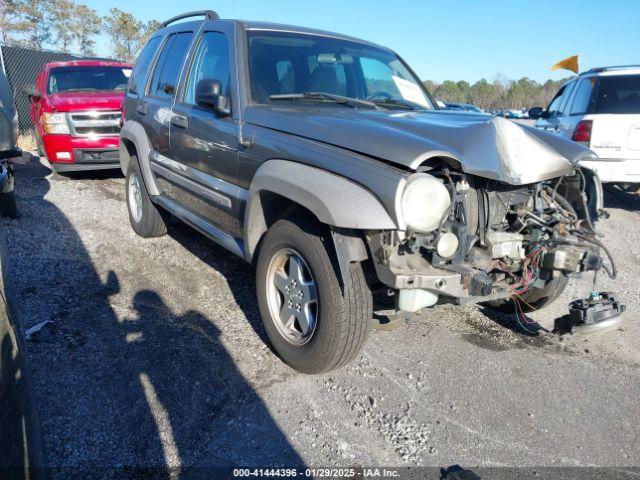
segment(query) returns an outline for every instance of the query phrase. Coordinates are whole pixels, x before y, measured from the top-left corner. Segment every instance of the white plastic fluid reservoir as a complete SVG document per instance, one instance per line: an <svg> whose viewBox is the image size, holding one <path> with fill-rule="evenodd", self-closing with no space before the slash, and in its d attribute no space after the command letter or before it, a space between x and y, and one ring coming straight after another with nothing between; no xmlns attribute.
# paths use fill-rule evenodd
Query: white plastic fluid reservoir
<svg viewBox="0 0 640 480"><path fill-rule="evenodd" d="M428 290L418 289L404 289L399 291L398 302L398 306L399 310L407 312L415 312L424 308L432 306L436 304L439 298L438 294L432 292Z"/></svg>

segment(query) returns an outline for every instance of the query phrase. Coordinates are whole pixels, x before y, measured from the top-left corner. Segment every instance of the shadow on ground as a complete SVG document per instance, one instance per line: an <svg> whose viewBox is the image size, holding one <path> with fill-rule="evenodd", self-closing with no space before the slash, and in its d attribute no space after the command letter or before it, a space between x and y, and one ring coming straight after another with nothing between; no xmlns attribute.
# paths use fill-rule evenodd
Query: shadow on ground
<svg viewBox="0 0 640 480"><path fill-rule="evenodd" d="M34 159L19 168L18 177L20 197L29 207L12 228L22 229L20 236L34 241L27 255L20 259L18 267L31 284L23 284L21 293L33 318L25 320L32 325L43 319L53 320L28 344L37 392L40 401L45 441L54 477L68 478L82 471L90 472L92 477L107 476L121 478L190 478L203 475L209 478L221 478L223 470L235 466L303 466L303 462L280 429L257 394L245 380L220 340L220 332L205 313L193 310L177 316L157 292L148 289L136 292L128 309L118 316L109 299L120 291L118 272L111 271L106 279L101 279L79 235L61 210L44 198L51 186L48 169ZM248 287L235 295L252 324L258 319L251 282L228 282ZM30 239L29 228L35 222L46 222L52 234L46 238ZM238 262L226 270L215 265L223 274L250 277L250 270ZM68 176L70 181L81 181L86 178L109 178L113 171ZM200 256L199 242L186 242ZM179 238L190 236L186 229L177 229ZM54 233L64 231L64 241Z"/></svg>
<svg viewBox="0 0 640 480"><path fill-rule="evenodd" d="M625 192L616 187L608 185L604 189L604 208L617 208L632 211L640 212L640 193L635 193Z"/></svg>

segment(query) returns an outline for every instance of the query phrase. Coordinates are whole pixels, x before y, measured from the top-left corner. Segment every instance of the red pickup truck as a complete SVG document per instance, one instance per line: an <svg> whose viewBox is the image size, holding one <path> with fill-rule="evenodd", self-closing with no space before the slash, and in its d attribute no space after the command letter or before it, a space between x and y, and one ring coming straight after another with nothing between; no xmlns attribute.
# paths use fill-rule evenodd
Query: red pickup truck
<svg viewBox="0 0 640 480"><path fill-rule="evenodd" d="M118 62L90 60L45 63L37 77L35 86L27 91L31 101L31 115L38 137L40 155L45 154L55 172L119 168L119 132L122 122L122 105L125 91L132 65Z"/></svg>

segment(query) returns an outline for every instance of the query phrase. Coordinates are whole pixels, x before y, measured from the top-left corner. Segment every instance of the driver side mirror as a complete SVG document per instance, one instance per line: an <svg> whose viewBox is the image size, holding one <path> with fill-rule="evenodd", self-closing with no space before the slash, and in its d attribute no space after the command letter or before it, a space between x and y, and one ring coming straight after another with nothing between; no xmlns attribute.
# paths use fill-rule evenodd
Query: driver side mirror
<svg viewBox="0 0 640 480"><path fill-rule="evenodd" d="M544 118L545 116L545 111L543 108L539 107L534 107L530 109L529 108L528 114L530 119L535 119Z"/></svg>
<svg viewBox="0 0 640 480"><path fill-rule="evenodd" d="M197 105L211 110L219 117L231 116L231 111L229 98L221 93L221 83L219 80L209 79L203 79L198 82L196 86L195 99Z"/></svg>
<svg viewBox="0 0 640 480"><path fill-rule="evenodd" d="M29 97L30 101L31 100L39 99L41 97L41 93L34 87L36 86L24 86L22 90L25 95Z"/></svg>

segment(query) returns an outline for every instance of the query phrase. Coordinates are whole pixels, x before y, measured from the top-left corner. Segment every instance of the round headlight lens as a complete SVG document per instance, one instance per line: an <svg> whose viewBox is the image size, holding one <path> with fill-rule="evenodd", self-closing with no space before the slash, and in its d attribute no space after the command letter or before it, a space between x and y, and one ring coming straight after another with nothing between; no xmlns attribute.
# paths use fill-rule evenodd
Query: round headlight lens
<svg viewBox="0 0 640 480"><path fill-rule="evenodd" d="M450 206L451 200L449 192L442 182L431 176L426 174L416 174L409 178L408 183L403 193L402 200L402 211L404 220L408 228L416 232L425 233L436 230L439 226L442 218Z"/></svg>

